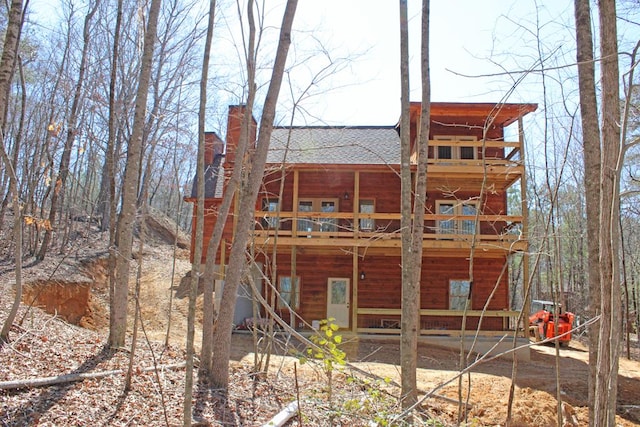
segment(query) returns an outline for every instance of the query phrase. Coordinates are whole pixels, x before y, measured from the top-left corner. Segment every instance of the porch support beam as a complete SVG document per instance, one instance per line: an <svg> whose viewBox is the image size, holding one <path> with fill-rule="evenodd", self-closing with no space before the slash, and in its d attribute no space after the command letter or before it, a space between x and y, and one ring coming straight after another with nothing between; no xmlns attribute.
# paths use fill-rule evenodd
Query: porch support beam
<svg viewBox="0 0 640 427"><path fill-rule="evenodd" d="M357 247L354 247L352 253L353 253L352 257L353 261L352 262L353 266L352 271L352 281L353 285L352 288L351 311L351 329L353 332L357 332L358 318L358 298L359 276L359 251Z"/></svg>
<svg viewBox="0 0 640 427"><path fill-rule="evenodd" d="M522 174L520 179L521 189L522 231L523 239L528 242L528 207L526 185L526 174ZM525 295L523 303L522 330L525 337L528 337L529 321L528 317L530 312L530 292L529 295ZM526 293L529 280L529 259L528 250L523 251L522 272L523 294ZM524 136L523 117L518 117L518 132L521 152L520 155L523 165L525 161Z"/></svg>

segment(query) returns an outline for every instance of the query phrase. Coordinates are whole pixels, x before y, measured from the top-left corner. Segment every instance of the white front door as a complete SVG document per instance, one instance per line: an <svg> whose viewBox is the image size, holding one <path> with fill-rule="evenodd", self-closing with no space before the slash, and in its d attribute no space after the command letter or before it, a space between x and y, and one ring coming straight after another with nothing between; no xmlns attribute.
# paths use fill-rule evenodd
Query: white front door
<svg viewBox="0 0 640 427"><path fill-rule="evenodd" d="M349 298L350 292L349 279L345 278L328 278L328 285L327 312L327 318L334 318L336 324L342 328L349 328Z"/></svg>

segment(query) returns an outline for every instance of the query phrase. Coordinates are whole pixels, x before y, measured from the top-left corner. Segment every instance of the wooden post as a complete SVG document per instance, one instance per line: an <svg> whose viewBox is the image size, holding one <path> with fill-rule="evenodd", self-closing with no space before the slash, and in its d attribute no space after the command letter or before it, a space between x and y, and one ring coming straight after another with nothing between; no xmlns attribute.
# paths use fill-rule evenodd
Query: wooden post
<svg viewBox="0 0 640 427"><path fill-rule="evenodd" d="M359 250L357 246L353 246L353 262L352 281L353 285L352 287L351 310L351 329L353 333L357 332L358 318L358 298L359 276Z"/></svg>
<svg viewBox="0 0 640 427"><path fill-rule="evenodd" d="M358 326L358 292L360 275L359 274L359 250L358 246L353 246L353 259L352 263L353 267L352 274L352 282L351 317L351 326L352 332L356 333ZM359 197L360 176L359 171L355 171L354 180L353 203L353 224L352 224L354 236L359 237Z"/></svg>
<svg viewBox="0 0 640 427"><path fill-rule="evenodd" d="M360 228L359 225L359 207L360 209L359 201L359 197L360 175L359 171L355 171L354 179L353 202L353 222L352 226L354 235L356 238L359 237ZM356 266L354 263L354 267Z"/></svg>
<svg viewBox="0 0 640 427"><path fill-rule="evenodd" d="M297 238L297 228L298 208L299 210L298 201L299 175L299 170L294 170L293 195L293 210L292 237ZM296 288L297 264L297 248L294 238L294 243L291 249L291 283L292 291L291 295L294 296ZM289 323L291 327L295 329L296 318L291 311L290 316ZM300 284L298 295L295 295L299 302L302 283ZM293 297L291 301L293 304ZM293 312L294 307L292 307Z"/></svg>
<svg viewBox="0 0 640 427"><path fill-rule="evenodd" d="M294 169L294 176L293 174L294 179L293 184L293 204L292 209L293 213L292 226L292 237L297 237L297 228L298 208L299 210L298 202L298 198L299 176L299 171Z"/></svg>
<svg viewBox="0 0 640 427"><path fill-rule="evenodd" d="M291 294L290 302L292 306L291 307L289 315L290 315L289 324L295 330L296 318L293 313L297 310L293 301L300 301L301 287L302 283L299 284L298 292L296 294L297 270L297 246L293 245L291 249Z"/></svg>
<svg viewBox="0 0 640 427"><path fill-rule="evenodd" d="M526 170L524 170L525 162L524 132L522 115L518 119L518 135L520 146L520 160L523 166L523 173L520 180L521 186L521 199L522 221L522 236L528 243L528 214ZM528 338L530 305L530 293L525 296L522 309L524 313L522 317L522 321L523 335ZM523 293L527 288L527 283L529 280L529 248L527 247L523 254L522 266L523 288Z"/></svg>

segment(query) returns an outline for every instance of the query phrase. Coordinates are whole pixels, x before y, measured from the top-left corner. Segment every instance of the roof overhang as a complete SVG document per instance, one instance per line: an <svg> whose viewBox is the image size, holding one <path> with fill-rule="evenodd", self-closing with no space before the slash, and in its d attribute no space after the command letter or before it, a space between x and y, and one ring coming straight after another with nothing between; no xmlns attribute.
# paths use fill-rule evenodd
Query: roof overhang
<svg viewBox="0 0 640 427"><path fill-rule="evenodd" d="M536 110L538 106L534 104L496 103L466 103L444 102L432 102L430 105L430 116L432 121L436 121L444 123L462 123L480 125L490 124L504 127L513 123L527 114ZM412 102L410 108L411 121L418 122L421 111L421 102Z"/></svg>

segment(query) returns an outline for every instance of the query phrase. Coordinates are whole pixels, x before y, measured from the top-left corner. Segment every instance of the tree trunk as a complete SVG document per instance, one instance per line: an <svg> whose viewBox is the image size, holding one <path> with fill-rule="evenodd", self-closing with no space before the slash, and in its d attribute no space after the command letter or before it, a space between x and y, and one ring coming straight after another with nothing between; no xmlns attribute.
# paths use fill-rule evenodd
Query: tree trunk
<svg viewBox="0 0 640 427"><path fill-rule="evenodd" d="M230 178L227 184L223 200L218 210L216 221L207 249L205 264L203 306L212 308L203 313L201 360L200 372L212 381L211 372L212 366L214 321L213 302L214 283L216 272L215 260L217 252L221 242L224 228L241 176L243 165L243 161L236 161ZM247 102L242 121L236 155L237 160L244 159L247 148L249 144L250 130L252 123L252 114L255 97L255 26L253 22L253 2L251 1L247 4L248 9L249 31L247 57L248 84L249 88ZM220 261L224 265L225 259Z"/></svg>
<svg viewBox="0 0 640 427"><path fill-rule="evenodd" d="M6 116L9 103L9 93L17 56L22 25L23 11L22 0L13 0L10 7L2 55L0 59L0 153L5 170L9 172L9 194L13 196L14 226L13 236L15 247L14 252L16 267L15 271L16 287L13 305L8 316L5 320L0 335L0 346L9 339L9 333L15 319L22 297L22 223L21 208L18 190L18 182L15 170L16 165L12 163L5 149L4 133Z"/></svg>
<svg viewBox="0 0 640 427"><path fill-rule="evenodd" d="M593 59L593 36L591 30L590 5L588 0L575 0L575 11L580 105L584 153L584 177L585 199L587 207L586 212L587 222L586 226L588 259L588 286L589 302L587 312L590 318L597 316L600 312L599 238L599 210L594 208L600 205L600 135L599 131L595 79L595 67ZM595 387L597 350L599 338L599 326L596 322L589 329L589 383L588 400L590 407L589 415L590 425L593 425L593 401Z"/></svg>
<svg viewBox="0 0 640 427"><path fill-rule="evenodd" d="M216 0L210 0L209 12L200 83L200 98L198 116L198 152L196 176L197 182L197 208L194 257L192 265L187 325L187 337L186 348L187 354L185 380L185 395L183 403L183 425L187 427L191 425L192 413L193 375L195 348L194 348L196 303L201 266L203 243L205 183L204 176L205 137L204 132L205 128L207 88L211 46L213 31ZM204 313L210 312L214 309L212 301L208 300L203 309Z"/></svg>
<svg viewBox="0 0 640 427"><path fill-rule="evenodd" d="M408 35L408 13L406 0L400 0L400 36L401 108L400 129L401 151L401 213L402 265L402 302L400 355L401 369L401 399L403 408L411 407L417 400L417 381L416 376L417 358L417 338L416 319L413 299L414 291L412 282L414 267L410 262L411 240L411 182L410 159L410 105Z"/></svg>
<svg viewBox="0 0 640 427"><path fill-rule="evenodd" d="M117 5L111 60L109 90L109 106L108 129L108 137L104 162L102 169L100 188L97 203L97 213L100 218L100 227L101 231L111 230L110 248L113 244L114 231L111 223L115 220L112 207L115 206L115 182L116 122L117 117L116 110L116 92L117 66L119 58L120 40L123 11L123 0L118 0Z"/></svg>
<svg viewBox="0 0 640 427"><path fill-rule="evenodd" d="M27 96L24 72L21 59L18 55L17 63L21 92L20 113L17 133L12 148L12 163L14 170L18 168L19 160L23 138L25 125L25 120L27 104ZM0 207L0 230L3 230L4 219L9 200L12 196L10 191L7 191ZM10 174L7 173L4 178L10 182ZM21 188L16 188L19 193ZM3 190L5 188L3 182Z"/></svg>
<svg viewBox="0 0 640 427"><path fill-rule="evenodd" d="M246 269L246 245L249 240L252 227L256 198L262 181L271 135L277 102L289 47L291 42L291 30L298 0L288 0L286 6L280 32L280 37L275 60L263 111L256 150L250 161L250 170L247 183L242 188L239 201L240 205L235 237L233 243L221 302L221 306L213 336L213 342L216 353L213 359L211 375L214 387L221 388L226 390L228 386L229 374L230 341L233 315L237 294L238 287Z"/></svg>
<svg viewBox="0 0 640 427"><path fill-rule="evenodd" d="M429 71L429 53L428 49L429 31L429 0L424 0L422 10L422 50L421 61L422 95L421 128L417 140L418 163L416 177L415 197L412 216L411 202L412 198L410 123L409 53L407 1L400 0L401 72L401 124L400 128L401 146L401 180L402 248L402 306L401 329L401 368L402 406L406 409L417 403L417 381L416 377L417 361L417 343L420 326L420 288L424 215L424 207L426 196L426 187L427 147L429 135L430 92Z"/></svg>
<svg viewBox="0 0 640 427"><path fill-rule="evenodd" d="M116 152L116 141L117 135L116 126L116 94L117 64L119 56L120 34L123 12L123 0L118 0L116 15L116 21L114 35L112 61L110 73L109 96L108 137L100 194L104 193L104 198L99 196L98 203L102 210L100 227L102 231L109 230L108 284L109 282L110 319L115 319L117 306L113 302L115 298L116 277L115 275L117 254L115 249L116 233L115 227L116 219L115 174L116 164L115 160Z"/></svg>
<svg viewBox="0 0 640 427"><path fill-rule="evenodd" d="M146 108L158 19L162 0L151 0L148 22L144 38L144 45L140 71L140 76L136 99L133 129L127 152L127 158L122 193L122 206L118 221L116 243L117 256L116 263L116 275L111 303L110 331L108 345L115 348L124 346L127 324L127 309L129 270L129 263L131 259L133 238L133 230L137 208L136 204L138 192L143 129L145 121Z"/></svg>
<svg viewBox="0 0 640 427"><path fill-rule="evenodd" d="M23 286L22 285L22 248L23 244L22 239L22 209L18 192L17 185L18 180L13 166L8 155L4 149L4 137L2 131L0 131L1 143L0 150L0 154L10 177L9 192L13 199L14 221L13 230L15 266L15 289L14 302L8 316L5 320L0 335L0 348L5 343L9 341L9 334L21 303Z"/></svg>
<svg viewBox="0 0 640 427"><path fill-rule="evenodd" d="M620 122L619 79L616 16L615 0L601 0L599 4L601 52L602 94L602 162L600 180L600 264L601 314L597 360L597 371L594 398L594 426L615 425L615 414L616 410L618 362L620 347L620 325L621 301L619 254L619 190L618 173L621 150L619 120Z"/></svg>
<svg viewBox="0 0 640 427"><path fill-rule="evenodd" d="M125 384L124 389L125 393L132 390L131 384L133 372L133 368L137 346L137 341L139 324L143 322L141 315L140 301L142 272L143 266L143 259L142 255L144 250L144 244L146 236L146 230L147 198L143 197L142 207L140 206L141 213L140 220L140 228L138 244L138 252L140 255L137 260L137 269L134 296L134 315L132 337L130 350L128 367L125 376Z"/></svg>
<svg viewBox="0 0 640 427"><path fill-rule="evenodd" d="M11 5L9 10L7 26L5 32L3 49L0 61L0 129L4 135L5 129L5 124L9 102L9 96L11 83L13 76L17 59L23 20L23 4L22 0L12 0ZM2 142L4 145L4 136Z"/></svg>

